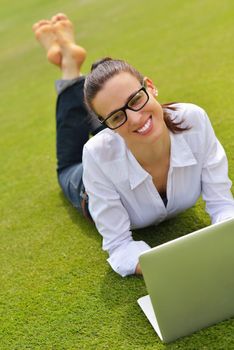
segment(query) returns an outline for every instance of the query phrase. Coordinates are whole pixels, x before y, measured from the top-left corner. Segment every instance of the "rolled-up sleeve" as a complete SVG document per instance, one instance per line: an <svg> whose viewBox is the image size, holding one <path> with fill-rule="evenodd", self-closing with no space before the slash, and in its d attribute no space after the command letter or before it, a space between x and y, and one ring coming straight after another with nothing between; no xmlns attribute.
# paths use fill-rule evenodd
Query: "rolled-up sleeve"
<svg viewBox="0 0 234 350"><path fill-rule="evenodd" d="M219 222L234 217L234 202L231 190L232 183L228 176L228 161L224 149L216 137L208 117L205 113L204 136L205 143L204 152L204 158L202 172L202 196L206 203L206 210L210 216L212 223Z"/></svg>
<svg viewBox="0 0 234 350"><path fill-rule="evenodd" d="M122 204L118 193L114 185L103 172L100 164L97 163L86 147L84 147L83 156L83 165L84 169L83 180L89 199L89 210L92 217L99 232L103 238L103 249L109 253L109 257L107 260L114 271L124 277L135 273L136 267L139 259L139 255L144 251L150 248L144 241L134 241L132 237L132 233L130 229L130 221L128 213Z"/></svg>
<svg viewBox="0 0 234 350"><path fill-rule="evenodd" d="M143 241L140 241L128 240L125 244L120 246L116 248L112 251L109 252L110 256L107 260L111 266L113 270L119 274L123 277L130 275L135 273L136 267L138 263L140 254L149 249L151 248Z"/></svg>

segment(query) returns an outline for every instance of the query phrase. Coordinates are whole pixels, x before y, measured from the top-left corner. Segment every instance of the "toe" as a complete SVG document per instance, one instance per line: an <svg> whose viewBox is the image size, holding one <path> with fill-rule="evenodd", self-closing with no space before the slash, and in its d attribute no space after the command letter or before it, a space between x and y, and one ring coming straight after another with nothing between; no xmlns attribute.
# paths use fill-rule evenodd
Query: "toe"
<svg viewBox="0 0 234 350"><path fill-rule="evenodd" d="M56 23L57 21L66 20L69 18L63 13L59 13L57 14L51 18L52 23Z"/></svg>
<svg viewBox="0 0 234 350"><path fill-rule="evenodd" d="M52 23L48 20L41 20L37 22L33 25L32 30L33 28L33 32L34 31L38 30L40 27L46 25L50 24Z"/></svg>

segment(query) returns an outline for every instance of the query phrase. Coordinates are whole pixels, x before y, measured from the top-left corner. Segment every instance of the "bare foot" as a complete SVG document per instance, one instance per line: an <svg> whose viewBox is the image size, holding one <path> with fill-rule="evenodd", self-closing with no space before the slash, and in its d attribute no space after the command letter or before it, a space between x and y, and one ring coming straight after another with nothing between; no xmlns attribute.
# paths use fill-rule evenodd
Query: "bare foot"
<svg viewBox="0 0 234 350"><path fill-rule="evenodd" d="M62 13L58 13L49 20L42 20L38 22L33 25L33 30L37 39L47 52L47 56L49 61L54 64L60 67L63 75L63 79L71 79L75 78L79 76L81 67L86 57L86 50L80 46L76 45L75 40L73 26L71 22L66 15Z"/></svg>
<svg viewBox="0 0 234 350"><path fill-rule="evenodd" d="M60 67L62 62L61 48L60 47L57 41L53 28L51 21L47 20L41 20L33 25L33 30L35 34L36 39L38 40L47 53L47 57L50 62Z"/></svg>
<svg viewBox="0 0 234 350"><path fill-rule="evenodd" d="M74 44L75 44L74 30L72 22L69 19L64 13L58 13L51 18L51 23L54 27L55 32L56 31L58 27L63 31L63 36L66 41L70 42Z"/></svg>
<svg viewBox="0 0 234 350"><path fill-rule="evenodd" d="M52 17L51 21L53 26L53 30L57 41L60 47L62 55L62 59L61 66L63 72L68 80L67 73L69 76L80 75L80 70L83 63L86 57L86 51L83 47L76 45L75 41L74 34L73 26L71 22L63 12Z"/></svg>

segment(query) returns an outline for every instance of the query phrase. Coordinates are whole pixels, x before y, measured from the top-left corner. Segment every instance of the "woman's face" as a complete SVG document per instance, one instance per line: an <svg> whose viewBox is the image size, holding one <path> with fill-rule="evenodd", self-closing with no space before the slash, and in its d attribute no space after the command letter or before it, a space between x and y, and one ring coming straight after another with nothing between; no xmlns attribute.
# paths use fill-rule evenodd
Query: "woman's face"
<svg viewBox="0 0 234 350"><path fill-rule="evenodd" d="M165 123L163 117L163 111L161 106L155 98L155 88L151 80L147 78L145 78L146 87L149 97L148 101L141 110L137 111L126 109L127 119L125 123L115 130L115 132L122 136L128 146L133 147L140 143L151 144L157 141L165 130ZM114 111L123 107L128 101L130 97L141 88L141 85L137 78L129 73L125 72L121 72L108 80L92 101L93 107L96 113L104 119Z"/></svg>

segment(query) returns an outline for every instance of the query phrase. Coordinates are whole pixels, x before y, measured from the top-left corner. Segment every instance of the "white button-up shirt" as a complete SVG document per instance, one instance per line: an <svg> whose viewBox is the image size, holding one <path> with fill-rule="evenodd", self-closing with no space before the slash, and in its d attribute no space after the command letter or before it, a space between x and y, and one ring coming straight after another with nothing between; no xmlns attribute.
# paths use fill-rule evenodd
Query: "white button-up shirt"
<svg viewBox="0 0 234 350"><path fill-rule="evenodd" d="M192 129L176 134L170 133L171 143L170 164L167 182L167 196L168 202L166 208L153 182L150 174L144 170L127 147L122 137L108 128L104 130L89 140L84 147L83 158L84 173L83 178L84 184L89 197L89 210L98 230L103 238L103 249L108 251L109 255L108 261L112 268L122 276L134 274L139 256L142 252L150 248L144 241L133 241L131 230L157 224L166 219L170 218L194 205L201 194L206 202L206 210L209 214L213 224L234 216L234 201L230 190L231 182L228 177L228 170L227 159L223 148L216 137L207 115L200 107L190 104L177 104L177 111L172 111L172 117L176 122L184 118L184 124Z"/></svg>

